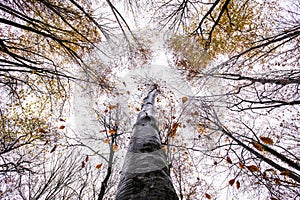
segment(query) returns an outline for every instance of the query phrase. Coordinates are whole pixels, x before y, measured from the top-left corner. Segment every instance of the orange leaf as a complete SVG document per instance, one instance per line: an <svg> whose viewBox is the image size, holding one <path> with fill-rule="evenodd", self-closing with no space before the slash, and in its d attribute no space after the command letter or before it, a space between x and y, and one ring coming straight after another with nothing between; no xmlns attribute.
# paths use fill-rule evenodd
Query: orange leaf
<svg viewBox="0 0 300 200"><path fill-rule="evenodd" d="M258 167L254 165L247 166L247 168L252 172L258 172L259 170L259 168Z"/></svg>
<svg viewBox="0 0 300 200"><path fill-rule="evenodd" d="M271 138L262 136L260 138L263 143L272 145L273 143L274 145L274 142Z"/></svg>
<svg viewBox="0 0 300 200"><path fill-rule="evenodd" d="M262 151L263 151L263 147L259 144L255 142L252 143L252 144L257 150Z"/></svg>
<svg viewBox="0 0 300 200"><path fill-rule="evenodd" d="M113 146L113 151L117 151L118 150L118 146L119 145L115 144Z"/></svg>
<svg viewBox="0 0 300 200"><path fill-rule="evenodd" d="M229 181L229 185L232 186L234 184L235 180L236 179L232 179Z"/></svg>
<svg viewBox="0 0 300 200"><path fill-rule="evenodd" d="M108 109L109 108L111 110L115 109L117 106L115 105L109 105Z"/></svg>
<svg viewBox="0 0 300 200"><path fill-rule="evenodd" d="M113 135L114 134L118 131L114 130L109 130L109 134Z"/></svg>
<svg viewBox="0 0 300 200"><path fill-rule="evenodd" d="M236 181L236 188L239 189L240 187L240 182L238 181Z"/></svg>
<svg viewBox="0 0 300 200"><path fill-rule="evenodd" d="M227 157L226 160L229 164L232 164L232 161L230 157Z"/></svg>
<svg viewBox="0 0 300 200"><path fill-rule="evenodd" d="M188 98L186 97L182 97L182 103L184 103L188 101Z"/></svg>
<svg viewBox="0 0 300 200"><path fill-rule="evenodd" d="M205 197L208 199L211 199L211 195L207 193L205 193Z"/></svg>
<svg viewBox="0 0 300 200"><path fill-rule="evenodd" d="M108 138L107 138L102 141L105 143L109 143L110 139Z"/></svg>
<svg viewBox="0 0 300 200"><path fill-rule="evenodd" d="M289 176L290 175L290 171L286 170L285 171L281 171L280 175L284 175Z"/></svg>
<svg viewBox="0 0 300 200"><path fill-rule="evenodd" d="M96 169L100 169L102 167L102 163L96 165Z"/></svg>

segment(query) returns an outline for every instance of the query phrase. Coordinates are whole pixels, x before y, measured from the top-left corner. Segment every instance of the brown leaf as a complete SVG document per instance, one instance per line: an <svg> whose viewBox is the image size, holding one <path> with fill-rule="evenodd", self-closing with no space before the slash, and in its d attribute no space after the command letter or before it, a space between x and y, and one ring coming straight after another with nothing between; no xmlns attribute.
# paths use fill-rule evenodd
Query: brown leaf
<svg viewBox="0 0 300 200"><path fill-rule="evenodd" d="M271 138L262 136L260 138L263 143L273 145L274 143L274 142Z"/></svg>
<svg viewBox="0 0 300 200"><path fill-rule="evenodd" d="M88 162L89 160L89 156L87 155L85 159L85 162Z"/></svg>
<svg viewBox="0 0 300 200"><path fill-rule="evenodd" d="M172 126L172 128L169 134L168 133L168 137L174 137L177 131L177 127L178 128L180 124L178 123L174 123Z"/></svg>
<svg viewBox="0 0 300 200"><path fill-rule="evenodd" d="M279 178L275 178L274 180L277 185L280 185L281 182Z"/></svg>
<svg viewBox="0 0 300 200"><path fill-rule="evenodd" d="M102 167L102 163L96 165L96 169L100 169Z"/></svg>
<svg viewBox="0 0 300 200"><path fill-rule="evenodd" d="M62 118L60 118L59 121L65 122L66 120Z"/></svg>
<svg viewBox="0 0 300 200"><path fill-rule="evenodd" d="M232 161L230 157L227 157L226 160L229 164L232 164Z"/></svg>
<svg viewBox="0 0 300 200"><path fill-rule="evenodd" d="M232 186L234 184L235 180L236 179L232 179L230 180L229 181L229 185Z"/></svg>
<svg viewBox="0 0 300 200"><path fill-rule="evenodd" d="M184 103L188 101L188 98L186 97L182 97L182 103Z"/></svg>
<svg viewBox="0 0 300 200"><path fill-rule="evenodd" d="M238 181L236 181L236 188L239 189L240 187L240 182Z"/></svg>
<svg viewBox="0 0 300 200"><path fill-rule="evenodd" d="M37 132L42 133L47 133L49 131L46 131L46 130L42 128L38 128Z"/></svg>
<svg viewBox="0 0 300 200"><path fill-rule="evenodd" d="M64 129L65 127L66 126L62 125L58 128L60 129Z"/></svg>
<svg viewBox="0 0 300 200"><path fill-rule="evenodd" d="M211 199L211 195L207 193L205 193L205 197L208 199Z"/></svg>
<svg viewBox="0 0 300 200"><path fill-rule="evenodd" d="M85 162L83 160L82 163L81 167L84 168L85 168Z"/></svg>
<svg viewBox="0 0 300 200"><path fill-rule="evenodd" d="M239 162L239 167L242 169L246 168L245 167L243 163Z"/></svg>
<svg viewBox="0 0 300 200"><path fill-rule="evenodd" d="M246 167L252 172L258 172L259 170L260 169L256 166L254 165L250 165Z"/></svg>
<svg viewBox="0 0 300 200"><path fill-rule="evenodd" d="M284 175L289 176L290 175L290 171L286 170L285 171L281 171L280 174L280 175Z"/></svg>
<svg viewBox="0 0 300 200"><path fill-rule="evenodd" d="M257 150L262 151L263 151L263 147L259 144L255 142L252 143L252 144Z"/></svg>

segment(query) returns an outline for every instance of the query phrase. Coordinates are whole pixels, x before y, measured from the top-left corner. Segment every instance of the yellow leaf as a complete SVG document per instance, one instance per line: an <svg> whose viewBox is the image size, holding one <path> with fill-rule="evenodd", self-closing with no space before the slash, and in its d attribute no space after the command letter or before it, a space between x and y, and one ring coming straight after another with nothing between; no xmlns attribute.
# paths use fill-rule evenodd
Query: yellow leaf
<svg viewBox="0 0 300 200"><path fill-rule="evenodd" d="M246 167L252 172L258 172L259 170L260 169L256 166L254 165L250 165Z"/></svg>
<svg viewBox="0 0 300 200"><path fill-rule="evenodd" d="M182 103L184 103L188 101L188 98L186 97L182 97Z"/></svg>
<svg viewBox="0 0 300 200"><path fill-rule="evenodd" d="M102 167L102 163L96 165L96 169L100 169Z"/></svg>
<svg viewBox="0 0 300 200"><path fill-rule="evenodd" d="M262 136L260 138L263 143L272 145L273 143L274 145L274 142L271 138Z"/></svg>

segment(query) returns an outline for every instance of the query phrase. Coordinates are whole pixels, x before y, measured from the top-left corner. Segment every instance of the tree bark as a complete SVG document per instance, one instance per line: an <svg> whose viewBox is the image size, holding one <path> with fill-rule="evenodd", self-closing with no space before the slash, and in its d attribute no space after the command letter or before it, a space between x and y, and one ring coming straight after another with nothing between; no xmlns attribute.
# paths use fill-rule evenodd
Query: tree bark
<svg viewBox="0 0 300 200"><path fill-rule="evenodd" d="M155 86L154 89L149 92L143 103L141 111L138 115L136 123L133 128L133 132L125 159L116 196L116 200L131 200L129 199L138 200L156 200L160 199L169 200L177 200L178 198L172 183L167 162L166 155L161 147L161 141L159 136L157 122L154 115L154 104L157 93L157 89Z"/></svg>

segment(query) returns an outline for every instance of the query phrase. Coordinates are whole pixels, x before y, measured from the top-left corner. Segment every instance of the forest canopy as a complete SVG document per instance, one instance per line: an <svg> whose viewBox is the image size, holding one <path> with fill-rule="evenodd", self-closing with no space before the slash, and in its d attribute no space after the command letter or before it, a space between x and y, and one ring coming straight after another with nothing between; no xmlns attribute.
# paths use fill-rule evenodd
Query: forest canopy
<svg viewBox="0 0 300 200"><path fill-rule="evenodd" d="M115 195L125 154L142 100L153 85L159 89L155 107L162 147L166 154L174 187L180 199L296 199L300 197L300 163L299 110L300 98L299 94L300 74L299 56L300 26L300 2L291 0L283 2L268 0L218 0L196 1L183 0L117 1L69 0L65 1L49 0L5 0L0 3L0 154L0 199L112 199Z"/></svg>

